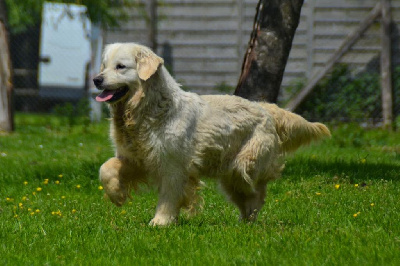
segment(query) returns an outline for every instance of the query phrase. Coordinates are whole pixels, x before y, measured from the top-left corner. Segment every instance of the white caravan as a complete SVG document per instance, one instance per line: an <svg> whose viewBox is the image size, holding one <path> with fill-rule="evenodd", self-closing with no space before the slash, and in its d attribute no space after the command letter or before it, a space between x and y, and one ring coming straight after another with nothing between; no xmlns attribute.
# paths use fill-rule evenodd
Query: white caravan
<svg viewBox="0 0 400 266"><path fill-rule="evenodd" d="M90 40L91 25L90 21L86 15L86 7L81 5L54 3L44 3L42 17L40 44L38 74L39 96L68 100L78 99L86 96L88 87L87 83L89 72L89 65L91 58L91 38Z"/></svg>

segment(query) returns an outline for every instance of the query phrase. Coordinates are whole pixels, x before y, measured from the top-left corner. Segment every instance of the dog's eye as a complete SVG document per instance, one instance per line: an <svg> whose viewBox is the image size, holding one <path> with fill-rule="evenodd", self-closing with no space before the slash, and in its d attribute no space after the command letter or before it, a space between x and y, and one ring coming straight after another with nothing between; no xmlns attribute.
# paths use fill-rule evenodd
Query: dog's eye
<svg viewBox="0 0 400 266"><path fill-rule="evenodd" d="M125 69L126 67L126 66L121 64L117 64L116 67L117 71L119 69Z"/></svg>

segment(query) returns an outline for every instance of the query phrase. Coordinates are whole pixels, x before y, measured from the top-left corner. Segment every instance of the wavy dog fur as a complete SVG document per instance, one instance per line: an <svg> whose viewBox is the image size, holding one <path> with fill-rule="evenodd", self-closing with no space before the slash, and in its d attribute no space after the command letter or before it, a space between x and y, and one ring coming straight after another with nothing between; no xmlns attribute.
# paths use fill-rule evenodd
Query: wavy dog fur
<svg viewBox="0 0 400 266"><path fill-rule="evenodd" d="M181 208L191 209L200 201L197 193L200 183L199 176L217 177L228 198L240 209L241 219L251 221L255 220L264 203L267 182L279 177L284 166L282 156L287 152L294 151L300 146L330 135L328 128L321 123L310 123L300 116L284 110L273 104L252 102L236 96L209 95L203 96L181 90L179 85L171 76L163 65L163 60L146 47L133 43L117 43L106 46L103 56L102 72L97 76L103 81L97 85L99 89L112 91L122 87L130 88L122 98L109 104L111 112L111 130L110 135L115 147L115 156L103 164L100 169L100 179L110 200L117 205L122 205L130 194L131 190L137 188L139 183L154 183L158 187L159 197L156 213L150 225L168 225L177 221Z"/></svg>

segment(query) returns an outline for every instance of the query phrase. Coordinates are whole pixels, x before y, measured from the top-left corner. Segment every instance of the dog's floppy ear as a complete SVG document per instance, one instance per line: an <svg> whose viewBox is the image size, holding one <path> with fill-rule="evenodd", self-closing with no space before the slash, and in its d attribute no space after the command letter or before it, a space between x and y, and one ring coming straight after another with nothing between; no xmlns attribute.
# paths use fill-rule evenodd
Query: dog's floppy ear
<svg viewBox="0 0 400 266"><path fill-rule="evenodd" d="M140 79L145 81L151 77L157 70L160 65L164 63L164 60L151 51L145 51L138 53L137 60L137 69L138 75Z"/></svg>

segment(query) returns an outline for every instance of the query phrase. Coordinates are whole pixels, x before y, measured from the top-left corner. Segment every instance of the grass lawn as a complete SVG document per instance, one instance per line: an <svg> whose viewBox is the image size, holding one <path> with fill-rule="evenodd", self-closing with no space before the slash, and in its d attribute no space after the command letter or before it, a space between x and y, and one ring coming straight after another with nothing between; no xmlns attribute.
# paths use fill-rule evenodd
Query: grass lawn
<svg viewBox="0 0 400 266"><path fill-rule="evenodd" d="M99 165L114 154L108 138L108 122L86 126L61 127L63 121L53 116L38 116L17 114L17 129L14 134L0 136L0 265L88 264L113 265L255 265L400 265L400 134L376 130L362 130L356 126L344 125L333 129L333 138L302 149L287 158L287 163L282 179L269 184L265 206L255 224L238 223L238 211L226 201L213 180L205 179L207 186L202 193L205 200L204 211L189 220L183 214L178 225L165 228L152 228L147 225L154 213L157 200L155 190L146 188L133 196L133 200L119 209L104 199L98 178Z"/></svg>

